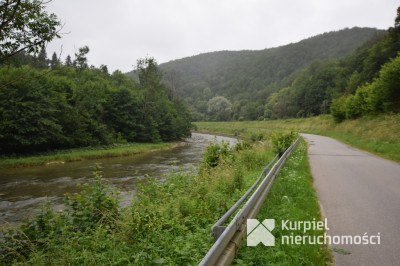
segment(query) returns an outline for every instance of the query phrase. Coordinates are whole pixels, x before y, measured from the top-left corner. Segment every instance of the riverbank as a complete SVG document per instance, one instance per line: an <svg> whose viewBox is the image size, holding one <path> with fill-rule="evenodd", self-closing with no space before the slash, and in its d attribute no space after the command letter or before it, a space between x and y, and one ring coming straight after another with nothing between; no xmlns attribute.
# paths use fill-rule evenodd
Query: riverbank
<svg viewBox="0 0 400 266"><path fill-rule="evenodd" d="M95 147L79 148L66 150L62 150L39 154L38 155L13 158L5 158L7 157L0 158L0 168L15 168L46 165L63 164L70 162L80 161L93 159L117 157L127 156L139 154L177 147L186 144L185 142L170 142L168 143L130 143L116 144L105 146Z"/></svg>
<svg viewBox="0 0 400 266"><path fill-rule="evenodd" d="M164 179L166 174L177 170L188 171L196 168L202 158L209 141L230 141L234 146L235 140L212 135L203 135L192 133L192 137L169 148L155 149L150 152L146 152L130 156L90 159L62 164L51 163L45 166L39 166L19 168L4 168L0 170L0 223L5 222L17 223L35 214L35 209L40 208L40 204L45 202L46 198L59 209L64 202L63 197L66 193L75 193L81 190L77 185L91 182L94 165L98 164L103 172L103 176L107 183L114 188L119 190L122 199L121 206L129 206L132 199L132 194L137 190L137 184L147 179L148 176Z"/></svg>
<svg viewBox="0 0 400 266"><path fill-rule="evenodd" d="M221 132L236 135L254 135L254 132L266 132L274 130L279 130L286 131L291 130L299 132L322 135L331 137L357 148L385 158L400 162L400 114L389 114L372 117L364 117L353 120L347 120L340 123L335 123L330 115L324 115L316 117L307 118L289 119L265 121L250 121L218 122L196 122L195 124L200 132Z"/></svg>

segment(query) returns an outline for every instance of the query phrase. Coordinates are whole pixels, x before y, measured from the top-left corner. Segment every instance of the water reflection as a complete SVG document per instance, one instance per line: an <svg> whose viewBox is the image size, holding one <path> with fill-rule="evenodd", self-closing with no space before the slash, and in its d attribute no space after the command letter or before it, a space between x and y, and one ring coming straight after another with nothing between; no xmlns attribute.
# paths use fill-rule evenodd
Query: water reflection
<svg viewBox="0 0 400 266"><path fill-rule="evenodd" d="M15 169L0 169L0 223L6 222L17 222L29 215L34 214L36 208L48 198L58 208L62 208L62 201L64 193L73 193L82 190L77 187L78 183L84 184L90 182L95 164L100 164L103 176L111 186L118 189L121 193L124 205L128 205L135 190L135 185L138 180L151 176L163 178L165 174L173 170L187 170L199 163L209 142L214 140L214 136L205 134L192 133L192 138L186 140L184 145L170 150L153 152L145 154L125 157L100 159L56 165ZM235 139L217 136L217 141L230 141L231 145L237 141Z"/></svg>

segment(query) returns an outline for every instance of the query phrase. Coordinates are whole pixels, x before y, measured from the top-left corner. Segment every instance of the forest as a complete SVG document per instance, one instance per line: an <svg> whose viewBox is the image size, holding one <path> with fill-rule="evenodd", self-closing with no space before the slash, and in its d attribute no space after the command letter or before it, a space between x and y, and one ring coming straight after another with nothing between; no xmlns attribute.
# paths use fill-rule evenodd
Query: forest
<svg viewBox="0 0 400 266"><path fill-rule="evenodd" d="M171 89L161 81L163 75L154 58L139 59L137 63L138 82L127 77L119 71L109 74L106 66L102 65L98 68L87 65L87 56L90 48L86 46L79 49L73 61L68 54L64 63L60 61L55 53L49 61L43 48L36 57L22 51L0 65L0 153L4 155L17 154L26 154L68 148L94 146L125 142L164 142L178 140L190 135L191 126L189 113L182 99L172 93Z"/></svg>
<svg viewBox="0 0 400 266"><path fill-rule="evenodd" d="M398 61L397 57L400 50L399 37L399 10L394 26L385 31L369 28L354 28L326 33L293 44L259 51L225 51L202 54L161 64L160 68L167 73L163 80L188 103L193 121L240 121L277 119L284 118L307 117L332 113L336 121L355 118L365 114L375 114L383 112L399 112L398 81L399 71L396 67ZM133 72L126 75L133 77Z"/></svg>
<svg viewBox="0 0 400 266"><path fill-rule="evenodd" d="M377 42L375 38L368 41L347 56L334 60L316 61L302 69L290 85L270 95L267 99L264 111L264 117L271 119L295 117L306 117L331 113L337 123L346 119L354 119L366 115L376 115L384 113L398 113L400 108L400 9L399 7L394 27L389 28L383 39Z"/></svg>

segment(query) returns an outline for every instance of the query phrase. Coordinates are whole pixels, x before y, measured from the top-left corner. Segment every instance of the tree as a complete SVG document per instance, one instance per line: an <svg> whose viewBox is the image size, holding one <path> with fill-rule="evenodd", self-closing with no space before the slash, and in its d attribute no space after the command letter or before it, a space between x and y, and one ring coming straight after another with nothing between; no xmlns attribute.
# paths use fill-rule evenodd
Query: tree
<svg viewBox="0 0 400 266"><path fill-rule="evenodd" d="M72 65L73 67L72 59L71 61L71 57L72 56L68 55L65 60L65 66L71 67Z"/></svg>
<svg viewBox="0 0 400 266"><path fill-rule="evenodd" d="M173 91L164 83L162 83L163 73L159 68L154 58L138 59L136 72L139 79L139 85L142 102L142 108L140 124L143 125L143 130L137 134L138 141L149 141L153 142L177 140L185 136L190 135L190 117L187 109L183 106L183 102L177 97L173 95Z"/></svg>
<svg viewBox="0 0 400 266"><path fill-rule="evenodd" d="M179 77L176 71L174 70L170 70L164 77L164 81L169 89L168 92L168 96L170 100L173 100L173 96L176 92L179 86Z"/></svg>
<svg viewBox="0 0 400 266"><path fill-rule="evenodd" d="M231 106L232 108L232 105L230 101L224 97L222 96L216 96L214 97L208 101L207 106L207 112L215 117L214 118L214 119L219 120L226 121L230 119L232 111Z"/></svg>
<svg viewBox="0 0 400 266"><path fill-rule="evenodd" d="M89 52L89 48L88 46L84 46L84 47L79 48L79 52L77 53L75 53L75 59L73 63L74 66L81 70L81 69L85 69L88 68L88 61L86 56Z"/></svg>
<svg viewBox="0 0 400 266"><path fill-rule="evenodd" d="M158 68L157 63L154 58L146 58L144 59L139 59L137 62L137 67L136 71L138 75L139 79L140 88L141 88L144 94L144 101L142 113L144 120L149 112L149 105L157 99L159 92L163 90L164 85L161 83L162 75L162 71Z"/></svg>
<svg viewBox="0 0 400 266"><path fill-rule="evenodd" d="M208 87L204 89L203 92L203 96L204 100L208 101L209 100L211 99L212 95L211 89Z"/></svg>
<svg viewBox="0 0 400 266"><path fill-rule="evenodd" d="M37 68L42 69L47 69L48 67L48 60L46 51L44 47L42 47L37 57Z"/></svg>
<svg viewBox="0 0 400 266"><path fill-rule="evenodd" d="M45 10L45 4L43 1L33 0L9 0L0 2L0 64L19 52L24 51L27 53L38 53L45 44L56 38L60 37L58 34L60 23L55 14L48 14Z"/></svg>
<svg viewBox="0 0 400 266"><path fill-rule="evenodd" d="M51 59L50 64L50 68L54 70L54 68L55 70L59 62L58 58L55 52L54 52Z"/></svg>
<svg viewBox="0 0 400 266"><path fill-rule="evenodd" d="M263 107L265 107L261 105L261 107L258 103L254 102L248 102L244 107L244 119L247 120L258 120L263 114Z"/></svg>
<svg viewBox="0 0 400 266"><path fill-rule="evenodd" d="M108 74L108 69L107 65L101 64L99 68L102 73L107 74Z"/></svg>
<svg viewBox="0 0 400 266"><path fill-rule="evenodd" d="M268 97L265 105L264 116L267 118L275 119L279 118L283 118L294 117L298 112L298 107L294 98L294 94L295 92L293 86L288 88L284 88L278 92L272 94Z"/></svg>
<svg viewBox="0 0 400 266"><path fill-rule="evenodd" d="M13 80L25 72L30 82L21 79L13 83L13 85L3 88L0 97L0 116L2 121L0 124L0 152L4 153L21 152L25 152L35 149L45 149L50 147L59 142L62 134L62 126L58 123L57 118L60 106L60 95L55 92L51 87L44 85L46 81L47 76L41 76L36 70L27 72L28 66L20 68L4 68L0 69L0 76L4 79L8 79Z"/></svg>
<svg viewBox="0 0 400 266"><path fill-rule="evenodd" d="M106 104L106 119L109 126L111 128L124 139L128 141L136 141L136 137L137 133L141 130L140 119L140 103L138 97L134 95L133 90L129 89L125 87L121 87L116 90L110 93L110 100Z"/></svg>

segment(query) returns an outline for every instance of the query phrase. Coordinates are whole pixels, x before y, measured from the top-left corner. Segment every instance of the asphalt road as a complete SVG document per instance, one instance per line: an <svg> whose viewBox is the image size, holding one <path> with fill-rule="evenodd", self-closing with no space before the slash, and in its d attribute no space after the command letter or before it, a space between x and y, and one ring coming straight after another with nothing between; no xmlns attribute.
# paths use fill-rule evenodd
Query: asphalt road
<svg viewBox="0 0 400 266"><path fill-rule="evenodd" d="M400 265L400 164L363 152L330 138L316 135L302 134L308 143L308 153L312 174L314 178L314 185L318 195L323 215L327 220L329 230L326 232L331 236L352 236L354 241L358 242L360 238L353 237L360 236L362 244L331 244L332 248L341 249L340 253L334 252L335 260L337 265ZM377 244L363 244L363 236L368 236L368 240ZM345 256L343 251L352 252ZM377 237L369 237L379 235L380 245Z"/></svg>

